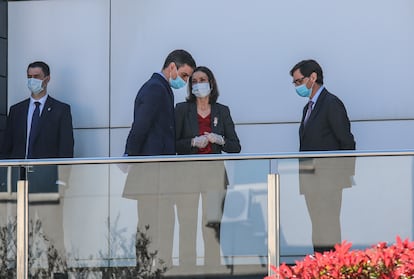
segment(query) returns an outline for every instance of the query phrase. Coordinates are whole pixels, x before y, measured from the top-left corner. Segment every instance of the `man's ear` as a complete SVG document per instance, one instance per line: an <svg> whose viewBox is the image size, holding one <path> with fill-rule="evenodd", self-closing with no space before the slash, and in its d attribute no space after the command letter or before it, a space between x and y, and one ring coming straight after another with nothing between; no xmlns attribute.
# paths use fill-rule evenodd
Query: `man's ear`
<svg viewBox="0 0 414 279"><path fill-rule="evenodd" d="M173 79L177 78L178 73L178 69L175 64L176 63L172 62L168 65L168 71L169 77L172 77ZM174 69L177 68L177 70ZM174 76L175 74L175 78Z"/></svg>
<svg viewBox="0 0 414 279"><path fill-rule="evenodd" d="M50 79L50 75L46 77L43 79L44 84L47 85L49 83Z"/></svg>
<svg viewBox="0 0 414 279"><path fill-rule="evenodd" d="M168 68L171 72L174 68L175 64L176 63L172 62L168 65Z"/></svg>
<svg viewBox="0 0 414 279"><path fill-rule="evenodd" d="M310 76L310 80L313 82L316 82L317 78L317 74L314 72L312 72Z"/></svg>

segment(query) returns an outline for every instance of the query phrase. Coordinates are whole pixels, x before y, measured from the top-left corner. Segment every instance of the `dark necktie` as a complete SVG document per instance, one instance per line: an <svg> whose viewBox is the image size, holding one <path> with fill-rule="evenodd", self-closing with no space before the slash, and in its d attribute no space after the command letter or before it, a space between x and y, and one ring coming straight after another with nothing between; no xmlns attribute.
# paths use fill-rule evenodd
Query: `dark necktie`
<svg viewBox="0 0 414 279"><path fill-rule="evenodd" d="M33 149L34 139L37 133L39 127L40 113L40 102L35 102L36 107L33 113L32 118L30 131L29 140L28 153L27 157L30 158L32 158L32 153Z"/></svg>
<svg viewBox="0 0 414 279"><path fill-rule="evenodd" d="M304 121L305 126L310 116L312 111L313 101L309 101L308 104L307 110L304 120Z"/></svg>

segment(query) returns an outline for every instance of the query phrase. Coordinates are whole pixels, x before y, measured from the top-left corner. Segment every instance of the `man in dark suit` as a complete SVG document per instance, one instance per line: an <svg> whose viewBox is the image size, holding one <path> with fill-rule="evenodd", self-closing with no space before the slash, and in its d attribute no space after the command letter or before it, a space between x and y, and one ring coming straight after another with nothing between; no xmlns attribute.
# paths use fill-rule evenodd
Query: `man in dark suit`
<svg viewBox="0 0 414 279"><path fill-rule="evenodd" d="M73 157L73 149L74 145L72 121L70 106L55 99L48 95L47 90L47 86L50 80L50 72L49 67L46 63L38 61L30 64L27 70L28 86L31 93L31 97L12 106L8 116L4 148L6 156L11 159L54 158L69 158ZM37 101L39 104L40 115L36 130L34 134L30 132L33 113L36 109Z"/></svg>
<svg viewBox="0 0 414 279"><path fill-rule="evenodd" d="M129 156L156 155L175 155L175 131L174 96L171 88L178 89L184 87L196 66L195 62L191 55L185 50L174 50L168 55L160 72L154 73L148 81L139 90L135 100L134 113L134 120L126 142L125 155ZM165 262L168 266L172 266L172 252L174 221L174 193L164 191L168 185L168 177L165 181L163 174L167 164L153 163L146 164L138 164L130 168L126 182L123 196L129 198L138 200L138 227L141 231L145 231L145 227L149 226L149 233L152 240L150 250L158 252L157 257Z"/></svg>
<svg viewBox="0 0 414 279"><path fill-rule="evenodd" d="M308 103L303 110L303 114L299 130L300 144L300 151L355 150L355 141L350 128L350 122L344 105L338 97L328 92L323 83L323 72L319 64L313 60L305 60L296 64L290 71L296 91L299 96L309 98ZM324 252L332 249L336 243L341 243L340 211L342 198L342 188L352 187L352 176L354 175L355 163L354 157L343 157L341 158L326 158L304 159L300 160L300 193L304 195L312 224L312 239L315 252Z"/></svg>
<svg viewBox="0 0 414 279"><path fill-rule="evenodd" d="M45 62L37 61L28 65L27 72L27 84L31 94L30 98L11 106L7 120L3 150L3 157L11 159L67 158L73 157L74 139L70 106L51 97L47 91L47 86L50 80L50 68ZM27 178L29 185L29 201L30 205L29 210L30 219L33 220L36 214L40 218L44 232L52 241L59 252L64 253L62 211L62 203L59 199L58 175L58 166L36 166L25 168L21 171L16 168L12 170L12 190L16 191L17 180Z"/></svg>
<svg viewBox="0 0 414 279"><path fill-rule="evenodd" d="M178 89L184 87L189 77L192 73L196 65L194 60L190 54L184 50L175 50L169 54L165 61L162 71L154 74L141 88L136 96L134 108L134 120L127 139L125 152L128 156L147 155L168 155L175 154L175 132L174 109L174 96L171 88Z"/></svg>

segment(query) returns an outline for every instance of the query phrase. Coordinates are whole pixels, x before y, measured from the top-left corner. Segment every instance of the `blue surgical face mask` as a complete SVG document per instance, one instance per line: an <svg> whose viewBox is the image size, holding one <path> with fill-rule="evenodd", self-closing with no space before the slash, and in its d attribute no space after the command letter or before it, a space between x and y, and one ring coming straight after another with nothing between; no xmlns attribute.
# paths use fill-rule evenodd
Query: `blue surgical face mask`
<svg viewBox="0 0 414 279"><path fill-rule="evenodd" d="M202 83L197 83L192 85L192 93L197 97L205 97L209 95L211 91L209 82L204 82Z"/></svg>
<svg viewBox="0 0 414 279"><path fill-rule="evenodd" d="M169 78L169 83L171 87L175 89L179 89L185 86L186 86L186 82L178 75L178 69L176 70L177 72L177 77L175 79Z"/></svg>
<svg viewBox="0 0 414 279"><path fill-rule="evenodd" d="M28 78L27 85L30 91L34 94L38 94L44 90L44 88L42 86L43 80L38 79L34 78Z"/></svg>
<svg viewBox="0 0 414 279"><path fill-rule="evenodd" d="M302 97L309 97L311 93L311 89L310 89L306 87L306 84L301 84L303 85L296 86L295 89L297 94Z"/></svg>

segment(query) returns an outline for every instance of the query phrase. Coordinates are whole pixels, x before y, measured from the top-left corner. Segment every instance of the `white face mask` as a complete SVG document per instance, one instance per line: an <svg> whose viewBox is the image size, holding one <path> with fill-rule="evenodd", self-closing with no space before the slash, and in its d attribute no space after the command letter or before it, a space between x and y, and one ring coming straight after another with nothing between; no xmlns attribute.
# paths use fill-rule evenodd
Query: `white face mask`
<svg viewBox="0 0 414 279"><path fill-rule="evenodd" d="M38 94L44 90L44 88L42 86L43 80L38 79L34 78L28 78L27 85L30 91L34 94Z"/></svg>
<svg viewBox="0 0 414 279"><path fill-rule="evenodd" d="M209 95L211 91L209 82L205 82L203 83L197 83L192 85L192 93L197 97L205 97Z"/></svg>

